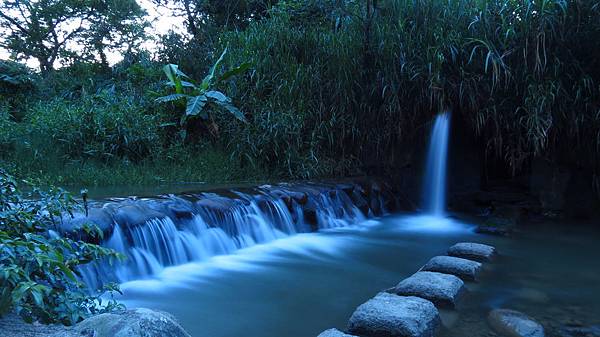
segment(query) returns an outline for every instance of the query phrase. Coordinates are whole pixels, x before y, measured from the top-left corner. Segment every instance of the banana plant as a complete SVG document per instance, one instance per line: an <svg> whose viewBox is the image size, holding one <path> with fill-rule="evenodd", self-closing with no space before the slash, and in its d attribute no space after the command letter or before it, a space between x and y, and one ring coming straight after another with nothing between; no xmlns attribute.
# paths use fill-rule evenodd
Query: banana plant
<svg viewBox="0 0 600 337"><path fill-rule="evenodd" d="M181 124L184 125L188 118L200 117L204 120L210 119L209 112L204 108L208 105L217 106L231 113L236 118L241 121L247 122L243 112L233 105L232 100L222 92L214 89L218 84L232 77L243 73L250 68L250 63L244 63L221 74L219 72L227 52L226 48L201 83L197 84L188 76L181 71L178 66L174 64L167 64L162 68L168 79L167 86L174 88L174 93L155 99L159 103L174 102L182 100L186 100L186 108L185 113L182 117Z"/></svg>

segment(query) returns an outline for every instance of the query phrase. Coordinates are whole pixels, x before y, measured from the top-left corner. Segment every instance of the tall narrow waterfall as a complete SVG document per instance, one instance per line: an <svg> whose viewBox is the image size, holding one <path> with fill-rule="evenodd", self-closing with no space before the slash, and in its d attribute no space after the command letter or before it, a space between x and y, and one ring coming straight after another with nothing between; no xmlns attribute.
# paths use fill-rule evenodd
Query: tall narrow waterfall
<svg viewBox="0 0 600 337"><path fill-rule="evenodd" d="M446 181L447 159L449 131L450 117L450 112L445 112L437 115L432 129L427 159L426 166L426 170L424 178L423 201L424 210L431 215L440 216L444 215L446 199Z"/></svg>

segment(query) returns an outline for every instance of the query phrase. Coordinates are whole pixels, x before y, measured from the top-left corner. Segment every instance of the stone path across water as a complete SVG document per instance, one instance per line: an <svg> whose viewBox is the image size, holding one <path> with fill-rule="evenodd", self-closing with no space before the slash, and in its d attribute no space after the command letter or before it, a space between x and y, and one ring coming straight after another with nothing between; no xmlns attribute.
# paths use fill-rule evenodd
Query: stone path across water
<svg viewBox="0 0 600 337"><path fill-rule="evenodd" d="M465 290L464 281L475 281L482 265L479 261L490 261L496 253L495 247L477 243L457 243L448 250L448 256L438 256L433 258L419 271L401 282L395 287L378 294L357 308L349 320L347 331L348 335L338 329L329 329L317 337L351 337L355 335L363 337L433 337L439 329L441 324L438 308L443 307L455 308Z"/></svg>

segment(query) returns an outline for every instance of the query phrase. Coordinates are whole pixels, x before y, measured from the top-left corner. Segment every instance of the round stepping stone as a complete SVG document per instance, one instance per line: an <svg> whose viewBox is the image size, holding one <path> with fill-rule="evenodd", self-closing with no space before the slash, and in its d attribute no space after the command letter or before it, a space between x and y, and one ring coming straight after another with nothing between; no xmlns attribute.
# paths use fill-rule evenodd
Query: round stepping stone
<svg viewBox="0 0 600 337"><path fill-rule="evenodd" d="M337 329L333 328L324 331L316 337L357 337L355 336L346 334Z"/></svg>
<svg viewBox="0 0 600 337"><path fill-rule="evenodd" d="M477 275L481 271L482 264L471 260L450 256L436 256L429 260L421 269L423 271L429 271L455 275L466 281L476 281Z"/></svg>
<svg viewBox="0 0 600 337"><path fill-rule="evenodd" d="M514 310L502 309L496 309L491 311L488 317L488 321L491 327L500 335L510 337L545 337L544 329L541 325L533 320L533 319L522 313Z"/></svg>
<svg viewBox="0 0 600 337"><path fill-rule="evenodd" d="M417 296L428 300L441 307L445 307L454 308L458 299L464 290L464 282L459 278L453 275L426 271L422 271L414 274L410 277L400 282L391 292L403 296Z"/></svg>
<svg viewBox="0 0 600 337"><path fill-rule="evenodd" d="M349 321L348 332L360 336L412 337L433 337L440 324L439 312L431 302L418 297L407 297L386 293L380 293L373 298L358 307L352 315Z"/></svg>
<svg viewBox="0 0 600 337"><path fill-rule="evenodd" d="M482 262L486 261L490 261L496 253L495 247L483 244L475 243L458 243L448 249L448 255Z"/></svg>

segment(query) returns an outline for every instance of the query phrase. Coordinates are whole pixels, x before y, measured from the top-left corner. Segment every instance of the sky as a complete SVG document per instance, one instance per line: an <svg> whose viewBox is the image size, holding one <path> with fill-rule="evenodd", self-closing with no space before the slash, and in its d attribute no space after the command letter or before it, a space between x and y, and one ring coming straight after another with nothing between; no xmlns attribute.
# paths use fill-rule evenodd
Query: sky
<svg viewBox="0 0 600 337"><path fill-rule="evenodd" d="M169 30L173 30L177 32L184 32L185 30L183 18L172 16L169 10L163 8L159 8L152 4L151 0L136 0L148 13L147 19L151 22L151 27L147 29L148 35L153 36L167 33ZM113 64L119 62L122 58L120 54L116 53L108 53L107 56L109 63ZM142 43L142 48L152 51L156 50L156 43L150 39ZM11 56L7 50L0 48L0 59L7 59ZM26 62L28 66L38 69L39 64L35 59L31 59ZM77 49L76 45L70 47ZM59 67L58 63L54 66Z"/></svg>

